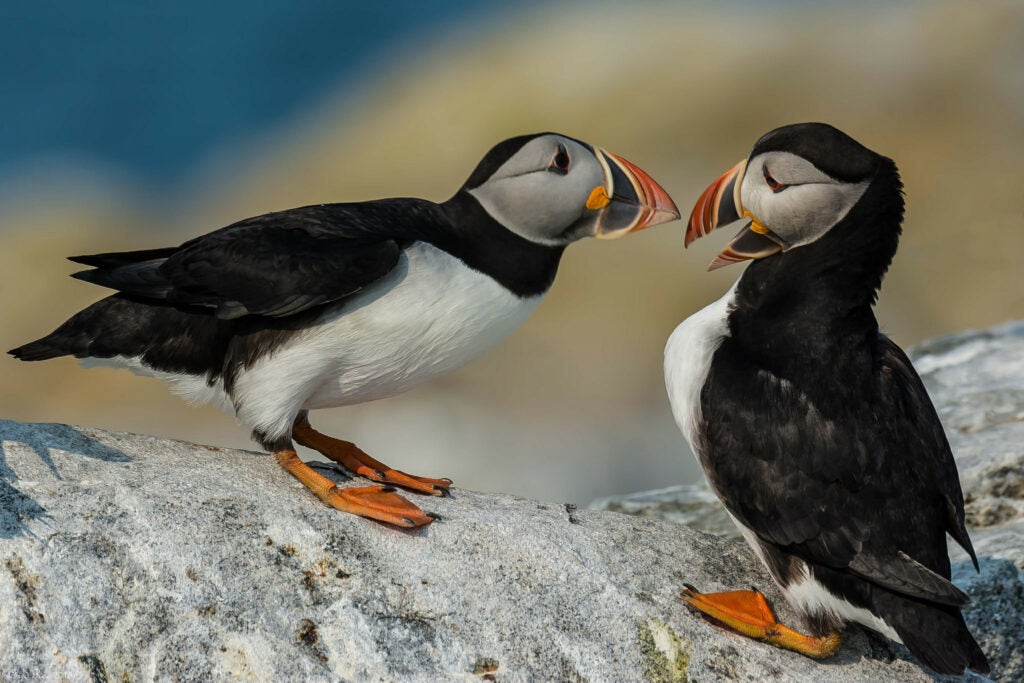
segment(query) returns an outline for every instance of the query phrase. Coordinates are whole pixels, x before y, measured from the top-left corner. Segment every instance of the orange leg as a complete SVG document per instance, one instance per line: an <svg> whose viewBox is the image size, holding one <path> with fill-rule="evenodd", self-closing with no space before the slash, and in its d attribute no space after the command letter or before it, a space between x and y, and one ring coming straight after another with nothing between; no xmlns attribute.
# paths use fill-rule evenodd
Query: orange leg
<svg viewBox="0 0 1024 683"><path fill-rule="evenodd" d="M355 473L366 478L428 495L443 495L452 483L450 479L435 479L413 476L391 468L368 455L353 443L328 436L316 431L305 417L297 419L293 427L293 437L299 444L311 448Z"/></svg>
<svg viewBox="0 0 1024 683"><path fill-rule="evenodd" d="M293 449L275 451L274 455L280 465L295 477L321 500L338 510L403 527L421 527L430 523L435 519L395 492L392 487L376 486L353 488L338 488L334 482L312 469L299 458Z"/></svg>
<svg viewBox="0 0 1024 683"><path fill-rule="evenodd" d="M819 659L829 657L837 651L840 645L840 635L836 632L821 637L805 635L778 623L764 595L755 590L745 590L703 594L688 585L681 597L693 608L744 635L795 651L809 657Z"/></svg>

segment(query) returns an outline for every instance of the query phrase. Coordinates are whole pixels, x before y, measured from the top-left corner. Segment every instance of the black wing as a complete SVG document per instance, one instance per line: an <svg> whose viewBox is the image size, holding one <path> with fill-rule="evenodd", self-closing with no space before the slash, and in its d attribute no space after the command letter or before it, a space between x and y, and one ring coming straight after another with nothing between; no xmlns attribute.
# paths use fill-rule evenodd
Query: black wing
<svg viewBox="0 0 1024 683"><path fill-rule="evenodd" d="M926 461L933 466L932 480L945 505L946 525L945 529L970 556L976 570L980 569L977 557L965 525L964 501L956 463L940 420L924 385L909 359L902 349L884 335L880 335L879 348L881 363L889 394L898 396L902 406L903 415L911 418L916 428L912 434L920 441L922 449L933 456Z"/></svg>
<svg viewBox="0 0 1024 683"><path fill-rule="evenodd" d="M949 581L950 572L944 532L948 531L974 556L963 522L963 502L954 461L939 420L924 387L905 355L889 339L880 336L872 368L855 382L837 372L821 378L811 386L798 386L754 365L727 339L717 352L702 393L705 442L697 446L703 465L729 511L763 541L787 553L811 562L846 571L903 594L949 604L963 604L967 597Z"/></svg>
<svg viewBox="0 0 1024 683"><path fill-rule="evenodd" d="M246 219L173 248L74 257L70 260L97 268L73 275L80 279L111 288L142 299L189 308L196 307L212 309L218 317L229 319L249 315L284 317L349 296L389 273L396 265L403 245L438 220L436 204L419 200L399 199L353 204L332 204L303 207Z"/></svg>

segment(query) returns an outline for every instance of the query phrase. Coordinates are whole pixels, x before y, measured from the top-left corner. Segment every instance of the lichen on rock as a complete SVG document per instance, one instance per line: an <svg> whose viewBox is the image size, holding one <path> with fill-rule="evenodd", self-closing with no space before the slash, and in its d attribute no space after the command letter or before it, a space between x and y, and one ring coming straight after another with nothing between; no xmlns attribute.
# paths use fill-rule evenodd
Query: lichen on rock
<svg viewBox="0 0 1024 683"><path fill-rule="evenodd" d="M687 668L689 664L688 644L680 640L672 628L659 619L652 619L638 625L637 629L640 648L645 661L644 678L652 683L688 683Z"/></svg>

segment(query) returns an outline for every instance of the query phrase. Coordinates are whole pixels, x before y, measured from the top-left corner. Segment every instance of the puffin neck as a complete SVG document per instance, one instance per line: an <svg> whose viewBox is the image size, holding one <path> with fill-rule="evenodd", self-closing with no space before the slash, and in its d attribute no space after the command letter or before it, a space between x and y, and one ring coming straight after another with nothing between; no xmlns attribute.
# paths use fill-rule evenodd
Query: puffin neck
<svg viewBox="0 0 1024 683"><path fill-rule="evenodd" d="M544 245L529 241L506 228L489 214L472 195L464 189L439 206L447 219L447 229L423 239L457 258L470 267L489 276L521 298L528 298L545 293L553 283L564 247Z"/></svg>
<svg viewBox="0 0 1024 683"><path fill-rule="evenodd" d="M750 264L738 283L734 308L730 317L730 332L741 343L776 357L790 355L802 360L818 358L835 363L834 351L873 340L877 332L877 324L872 309L879 287L896 251L901 230L903 211L902 185L893 161L883 158L876 175L860 200L841 221L816 241Z"/></svg>

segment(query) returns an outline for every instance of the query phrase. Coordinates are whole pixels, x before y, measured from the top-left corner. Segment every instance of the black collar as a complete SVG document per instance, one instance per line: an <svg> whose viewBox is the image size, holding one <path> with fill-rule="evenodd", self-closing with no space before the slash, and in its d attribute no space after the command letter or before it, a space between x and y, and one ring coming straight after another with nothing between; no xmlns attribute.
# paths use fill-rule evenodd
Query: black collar
<svg viewBox="0 0 1024 683"><path fill-rule="evenodd" d="M859 355L877 337L878 327L872 308L885 273L896 251L901 230L903 211L902 187L895 165L885 158L880 169L860 200L841 221L815 242L751 263L738 282L734 306L729 315L730 334L734 341L749 354L784 373L812 372L823 364L844 364L843 354Z"/></svg>
<svg viewBox="0 0 1024 683"><path fill-rule="evenodd" d="M526 298L545 293L551 287L565 246L550 246L534 243L510 231L488 214L475 198L463 189L439 207L444 218L442 223L423 233L419 238L463 261L468 266L492 278L519 297Z"/></svg>

